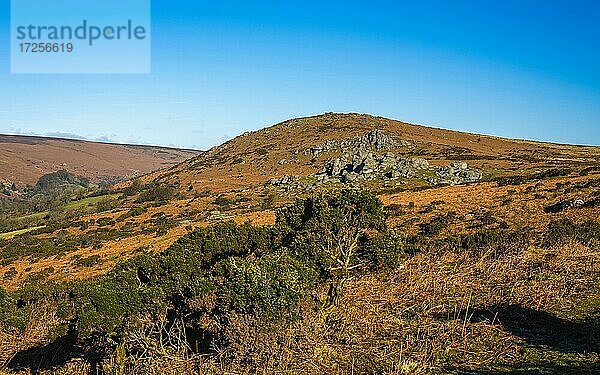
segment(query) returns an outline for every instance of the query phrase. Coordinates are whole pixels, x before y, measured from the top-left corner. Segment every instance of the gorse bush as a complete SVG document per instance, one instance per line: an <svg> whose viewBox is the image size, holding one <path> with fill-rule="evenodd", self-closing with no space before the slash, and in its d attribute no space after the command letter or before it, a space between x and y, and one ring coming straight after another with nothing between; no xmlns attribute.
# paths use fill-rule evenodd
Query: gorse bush
<svg viewBox="0 0 600 375"><path fill-rule="evenodd" d="M312 264L319 269L324 277L332 277L336 270L346 271L355 266L358 260L358 246L362 235L369 230L385 230L386 226L383 205L374 194L359 190L344 190L339 194L329 194L325 193L302 200L281 209L277 214L276 223L286 234L286 240L294 253L301 259Z"/></svg>
<svg viewBox="0 0 600 375"><path fill-rule="evenodd" d="M232 199L225 196L219 196L214 200L214 204L221 207L226 207L235 204L235 201Z"/></svg>
<svg viewBox="0 0 600 375"><path fill-rule="evenodd" d="M122 191L124 196L126 196L126 197L135 195L142 191L144 188L144 186L140 179L134 179L129 186L125 187Z"/></svg>
<svg viewBox="0 0 600 375"><path fill-rule="evenodd" d="M506 176L497 177L492 180L497 182L499 186L520 185L528 183L533 181L554 178L556 177L567 176L572 173L572 170L567 168L553 168L551 169L524 175L520 175Z"/></svg>
<svg viewBox="0 0 600 375"><path fill-rule="evenodd" d="M151 257L145 256L144 257L119 265L106 276L96 280L81 283L73 291L71 298L74 308L71 312L72 316L64 316L70 321L75 322L77 330L82 337L89 336L96 333L101 333L106 335L123 334L120 330L125 323L135 322L138 315L144 312L151 313L154 317L160 309L166 307L168 302L164 295L164 291L156 285L148 285L141 282L138 269L132 265L141 263Z"/></svg>
<svg viewBox="0 0 600 375"><path fill-rule="evenodd" d="M256 261L237 257L228 258L218 264L216 273L223 281L220 286L221 292L219 299L220 308L231 310L260 317L270 321L293 317L293 310L302 297L305 291L313 287L316 279L316 272L305 264L287 254L282 253L278 254L270 254Z"/></svg>
<svg viewBox="0 0 600 375"><path fill-rule="evenodd" d="M139 216L147 212L147 208L139 206L134 206L125 213L117 217L116 220L117 222L121 222L133 217Z"/></svg>
<svg viewBox="0 0 600 375"><path fill-rule="evenodd" d="M145 253L118 264L106 275L92 280L44 288L35 288L12 293L0 292L0 300L3 304L0 317L5 323L21 329L30 315L28 308L40 303L52 304L62 324L61 332L76 332L79 338L104 337L106 342L121 342L136 326L142 330L146 321L166 322L167 326L183 324L190 337L209 337L209 343L192 343L189 347L219 347L233 340L220 327L226 327L232 316L246 316L266 327L289 321L298 315L300 302L316 292L318 285L330 286L323 303L336 303L346 280L350 275L374 269L386 269L396 267L404 256L404 239L396 234L387 232L383 207L375 195L362 190L345 189L298 200L278 212L275 226L254 227L248 223L239 225L232 222L220 223L194 231L181 238L161 254Z"/></svg>
<svg viewBox="0 0 600 375"><path fill-rule="evenodd" d="M391 231L370 237L363 237L363 242L361 258L366 260L369 267L374 270L390 270L396 268L402 264L402 263L411 252L411 246L407 238L395 232Z"/></svg>
<svg viewBox="0 0 600 375"><path fill-rule="evenodd" d="M232 256L246 256L251 255L260 256L272 251L273 247L279 247L277 240L277 233L273 227L255 227L247 223L239 225L232 222L224 222L191 233L177 241L164 253L164 257L178 261L188 258L197 260L198 266L205 269L209 269L222 259Z"/></svg>
<svg viewBox="0 0 600 375"><path fill-rule="evenodd" d="M279 210L276 219L276 224L285 234L285 240L286 244L295 256L318 271L322 279L330 280L330 289L328 295L328 303L332 304L336 303L351 272L362 266L361 259L360 239L369 231L384 231L386 227L385 216L382 203L374 194L363 190L346 189L337 194L323 193L301 200Z"/></svg>
<svg viewBox="0 0 600 375"><path fill-rule="evenodd" d="M144 188L138 196L135 203L155 202L166 201L170 199L174 194L174 190L171 186L167 186L158 184L150 184Z"/></svg>
<svg viewBox="0 0 600 375"><path fill-rule="evenodd" d="M9 300L10 298L8 294L4 288L0 287L0 308L3 308L9 305ZM0 318L1 316L4 320L4 311L2 310L0 310Z"/></svg>
<svg viewBox="0 0 600 375"><path fill-rule="evenodd" d="M528 247L530 240L530 233L522 230L518 231L491 229L484 229L476 232L448 239L447 242L452 244L455 249L460 250L468 251L472 253L483 255L483 253L491 254L496 257L513 254L524 250Z"/></svg>
<svg viewBox="0 0 600 375"><path fill-rule="evenodd" d="M456 213L451 211L444 215L436 216L429 222L420 225L420 229L421 235L433 237L439 235L442 231L444 229L457 217Z"/></svg>

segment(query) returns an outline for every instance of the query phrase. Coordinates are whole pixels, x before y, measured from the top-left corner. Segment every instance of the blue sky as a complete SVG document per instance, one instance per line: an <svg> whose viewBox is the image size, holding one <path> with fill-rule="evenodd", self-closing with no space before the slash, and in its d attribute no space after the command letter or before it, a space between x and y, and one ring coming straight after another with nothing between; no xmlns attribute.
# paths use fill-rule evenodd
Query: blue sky
<svg viewBox="0 0 600 375"><path fill-rule="evenodd" d="M214 2L153 0L152 5L152 75L11 75L9 51L9 0L0 0L0 133L66 135L119 142L207 148L248 130L258 129L289 118L329 112L351 112L368 113L420 124L486 134L559 142L600 145L600 2L591 0L515 1L328 1L276 2L228 1Z"/></svg>

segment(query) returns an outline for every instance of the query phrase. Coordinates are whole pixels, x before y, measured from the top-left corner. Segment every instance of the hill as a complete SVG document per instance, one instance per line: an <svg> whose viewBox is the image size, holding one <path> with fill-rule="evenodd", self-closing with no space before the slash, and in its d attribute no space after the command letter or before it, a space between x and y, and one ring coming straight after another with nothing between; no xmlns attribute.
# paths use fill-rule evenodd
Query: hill
<svg viewBox="0 0 600 375"><path fill-rule="evenodd" d="M142 175L163 168L172 166L196 155L197 151L160 147L112 144L76 140L30 136L0 135L0 180L5 185L11 186L14 182L20 189L26 185L34 185L41 176L61 170L66 170L75 175L85 177L94 183L107 182L113 182L123 179Z"/></svg>
<svg viewBox="0 0 600 375"><path fill-rule="evenodd" d="M286 121L258 131L247 133L174 166L111 187L78 193L39 212L14 208L0 222L0 275L2 279L0 319L0 361L7 372L85 373L99 369L120 373L507 373L598 373L600 360L598 321L600 301L600 148L513 140L431 128L362 114L329 114Z"/></svg>
<svg viewBox="0 0 600 375"><path fill-rule="evenodd" d="M507 172L524 172L538 169L571 166L585 166L599 162L600 153L598 148L573 146L505 139L414 125L384 118L358 114L326 114L319 116L289 120L265 129L247 133L210 150L167 171L149 175L146 179L154 179L179 185L187 190L192 185L194 193L206 190L222 192L259 186L270 179L286 176L308 176L321 172L328 161L345 153L353 155L360 151L360 145L355 142L375 131L392 138L389 144L381 147L380 151L390 152L404 158L424 158L433 166L444 166L457 161L465 162L489 175ZM376 149L377 145L366 140L366 146Z"/></svg>
<svg viewBox="0 0 600 375"><path fill-rule="evenodd" d="M581 194L571 192L560 199L557 188L544 195L539 190L548 184L578 184L583 186L600 171L600 148L512 140L425 127L367 115L353 114L326 114L319 116L289 120L261 130L244 134L170 168L150 173L130 182L118 183L110 191L92 193L92 198L78 197L66 206L69 216L57 215L55 226L72 234L74 240L87 235L95 238L98 229L114 231L93 248L74 244L72 256L100 255L106 261L94 267L79 267L67 258L42 257L33 263L27 259L12 259L1 272L14 268L21 271L6 281L5 285L14 285L51 265L57 271L51 277L74 277L102 273L122 257L130 256L143 247L162 251L189 228L229 219L265 224L273 223L276 208L315 191L343 186L362 186L376 192L383 201L405 213L414 212L404 219L407 230L415 231L430 218L449 212L457 212L468 217L476 217L489 210L509 221L508 225L535 225L541 228L556 215L544 211L545 207L565 201L580 199L592 194L594 185L587 186ZM21 214L13 214L6 231L49 224L46 211L41 215L28 211ZM100 227L86 225L84 230L67 227L98 220L109 223ZM562 215L577 216L578 211L563 210ZM400 224L398 218L392 218L395 224ZM142 147L144 153L152 149Z"/></svg>

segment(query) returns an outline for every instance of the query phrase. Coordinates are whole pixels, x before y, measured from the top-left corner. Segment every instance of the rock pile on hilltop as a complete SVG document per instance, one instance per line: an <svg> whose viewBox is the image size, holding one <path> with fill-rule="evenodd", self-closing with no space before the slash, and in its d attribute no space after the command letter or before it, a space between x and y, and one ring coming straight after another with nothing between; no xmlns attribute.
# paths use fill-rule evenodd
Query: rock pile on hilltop
<svg viewBox="0 0 600 375"><path fill-rule="evenodd" d="M445 184L456 185L478 181L483 177L481 171L470 169L466 162L456 162L444 167L431 166L426 159L415 157L405 157L397 155L388 150L397 148L413 146L410 142L396 139L380 130L376 129L361 137L350 140L330 141L312 147L305 151L305 155L310 155L314 159L320 155L332 152L342 153L341 155L327 160L322 171L313 175L308 181L317 186L330 183L349 183L378 180L387 181L412 178L421 179L433 185ZM284 176L283 178L269 180L271 185L280 187L287 191L298 189L305 190L300 178L292 176Z"/></svg>
<svg viewBox="0 0 600 375"><path fill-rule="evenodd" d="M401 157L389 152L381 156L375 153L367 152L368 153L346 154L328 161L323 171L314 175L315 179L321 183L348 183L356 181L389 180L395 180L405 178L420 178L434 185L442 184L455 185L479 181L482 177L482 173L477 170L470 169L466 163L462 162L443 167L430 166L427 160L420 158L411 158Z"/></svg>
<svg viewBox="0 0 600 375"><path fill-rule="evenodd" d="M351 150L358 152L371 150L380 151L397 147L408 147L412 145L411 143L405 140L396 139L377 128L363 136L349 140L339 140L327 141L321 144L313 146L304 152L305 155L310 155L313 159L324 153L331 152Z"/></svg>

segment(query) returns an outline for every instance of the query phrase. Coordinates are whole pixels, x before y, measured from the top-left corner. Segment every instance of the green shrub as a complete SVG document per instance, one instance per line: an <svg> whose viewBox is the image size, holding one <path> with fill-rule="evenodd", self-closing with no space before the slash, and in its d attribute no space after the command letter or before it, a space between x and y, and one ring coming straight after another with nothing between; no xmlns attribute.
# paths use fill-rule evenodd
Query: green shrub
<svg viewBox="0 0 600 375"><path fill-rule="evenodd" d="M363 190L351 189L346 189L331 193L322 193L313 197L300 200L278 211L275 223L287 234L286 242L298 257L321 271L322 276L329 277L339 274L347 274L350 269L356 265L358 258L360 239L367 230L385 230L386 226L382 202L374 194Z"/></svg>
<svg viewBox="0 0 600 375"><path fill-rule="evenodd" d="M507 254L513 254L526 249L530 241L529 233L521 231L493 230L482 230L472 234L464 235L458 238L458 245L461 249L481 254L492 249L496 256Z"/></svg>
<svg viewBox="0 0 600 375"><path fill-rule="evenodd" d="M274 193L269 193L260 204L260 209L265 210L266 210L270 209L274 207L277 201L277 195Z"/></svg>
<svg viewBox="0 0 600 375"><path fill-rule="evenodd" d="M0 321L5 322L7 321L7 317L9 316L10 312L10 308L13 303L8 293L4 288L0 287Z"/></svg>
<svg viewBox="0 0 600 375"><path fill-rule="evenodd" d="M140 206L136 206L129 209L126 213L119 216L116 220L117 222L121 222L129 218L139 216L147 212L147 208Z"/></svg>
<svg viewBox="0 0 600 375"><path fill-rule="evenodd" d="M566 176L572 173L572 170L567 168L554 168L545 170L527 175L520 175L506 176L498 177L494 179L498 184L498 186L520 185L534 181L564 176Z"/></svg>
<svg viewBox="0 0 600 375"><path fill-rule="evenodd" d="M447 227L456 217L456 212L448 212L447 214L434 217L430 222L426 223L420 225L420 231L421 235L426 236L432 237L436 236L441 233L441 231Z"/></svg>
<svg viewBox="0 0 600 375"><path fill-rule="evenodd" d="M174 193L174 189L172 187L158 184L148 185L145 190L141 192L136 200L137 203L142 203L154 201L155 202L164 201L168 201L172 197Z"/></svg>
<svg viewBox="0 0 600 375"><path fill-rule="evenodd" d="M96 224L101 227L111 226L115 224L115 222L112 218L108 217L101 217L96 220Z"/></svg>
<svg viewBox="0 0 600 375"><path fill-rule="evenodd" d="M579 224L574 222L570 219L560 219L562 220L551 221L545 234L544 245L547 246L561 245L566 243L570 240L576 241L585 244L590 244L600 241L600 223L594 220L590 220Z"/></svg>
<svg viewBox="0 0 600 375"><path fill-rule="evenodd" d="M360 255L361 238L368 232L385 231L386 227L385 216L382 203L373 193L359 189L344 189L339 191L323 192L312 197L298 200L293 204L279 210L276 216L276 224L284 235L284 243L299 260L318 271L321 278L330 282L327 303L336 304L351 273L362 266Z"/></svg>
<svg viewBox="0 0 600 375"><path fill-rule="evenodd" d="M22 287L16 291L8 292L0 288L0 319L6 328L11 329L24 330L30 320L37 318L35 307L41 303L47 306L57 305L59 301L64 300L67 295L65 292L69 288L67 284L58 285L47 281L48 271L43 271L34 276Z"/></svg>
<svg viewBox="0 0 600 375"><path fill-rule="evenodd" d="M214 204L221 207L226 207L234 204L235 202L231 199L225 196L220 196L216 198L215 197Z"/></svg>
<svg viewBox="0 0 600 375"><path fill-rule="evenodd" d="M231 257L219 263L217 267L217 275L223 279L220 296L220 308L226 311L232 309L245 314L249 314L272 321L287 318L293 318L295 308L300 300L314 285L316 278L316 274L304 264L288 255L282 254L271 254L255 261L237 257Z"/></svg>
<svg viewBox="0 0 600 375"><path fill-rule="evenodd" d="M78 259L76 263L81 266L87 267L91 267L99 263L101 258L99 255L94 255L87 257Z"/></svg>
<svg viewBox="0 0 600 375"><path fill-rule="evenodd" d="M572 169L568 168L554 168L539 172L533 175L533 179L538 180L546 179L551 178L566 176L570 175L573 171Z"/></svg>
<svg viewBox="0 0 600 375"><path fill-rule="evenodd" d="M366 259L371 269L378 270L389 270L394 269L401 265L403 260L407 258L409 250L407 243L407 239L403 236L391 231L371 237L366 238L360 258Z"/></svg>
<svg viewBox="0 0 600 375"><path fill-rule="evenodd" d="M119 206L119 202L120 203L118 199L111 198L107 198L99 201L95 204L95 211L98 212L102 212L111 211Z"/></svg>
<svg viewBox="0 0 600 375"><path fill-rule="evenodd" d="M143 312L148 312L154 315L167 305L162 291L158 288L143 284L139 279L137 270L126 266L120 266L98 280L83 282L74 289L73 296L77 329L81 336L85 337L95 333L112 334L118 333L122 326L127 322L132 323Z"/></svg>
<svg viewBox="0 0 600 375"><path fill-rule="evenodd" d="M493 215L491 211L486 211L486 212L480 215L478 215L478 220L480 220L483 225L491 225L496 223L497 221L495 217Z"/></svg>
<svg viewBox="0 0 600 375"><path fill-rule="evenodd" d="M390 217L398 217L406 214L405 210L401 204L391 204L389 205L384 207L387 216Z"/></svg>
<svg viewBox="0 0 600 375"><path fill-rule="evenodd" d="M17 276L19 272L14 268L16 267L11 267L9 270L4 273L3 278L5 280L11 280L16 276Z"/></svg>
<svg viewBox="0 0 600 375"><path fill-rule="evenodd" d="M137 194L142 191L144 187L142 183L139 179L136 179L132 181L132 182L129 186L125 187L122 191L124 196L128 197L129 196L133 196Z"/></svg>

